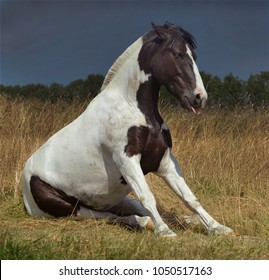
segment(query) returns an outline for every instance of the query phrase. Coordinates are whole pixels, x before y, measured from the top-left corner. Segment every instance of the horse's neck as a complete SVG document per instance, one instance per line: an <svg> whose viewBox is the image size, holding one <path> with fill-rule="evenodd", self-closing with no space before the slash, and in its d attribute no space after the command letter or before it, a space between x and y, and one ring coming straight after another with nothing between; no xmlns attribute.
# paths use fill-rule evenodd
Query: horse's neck
<svg viewBox="0 0 269 280"><path fill-rule="evenodd" d="M102 91L107 88L111 90L115 90L123 95L123 99L125 97L130 100L135 95L140 83L141 83L147 80L149 75L146 75L140 68L138 63L138 59L139 53L143 45L143 37L140 37L130 46L122 53L114 63L109 70L106 76L101 89Z"/></svg>
<svg viewBox="0 0 269 280"><path fill-rule="evenodd" d="M140 110L144 114L146 118L147 123L154 127L158 127L161 126L162 120L158 110L158 101L160 86L153 79L150 74L146 74L142 69L141 71L138 61L139 51L132 56L124 64L109 84L110 89L116 89L122 99L128 100L128 103L133 102Z"/></svg>
<svg viewBox="0 0 269 280"><path fill-rule="evenodd" d="M147 123L156 128L160 128L163 122L163 120L159 112L158 107L159 93L160 89L160 85L155 82L152 78L148 78L150 80L140 85L138 90L137 93L137 97L138 107L141 111L145 115Z"/></svg>
<svg viewBox="0 0 269 280"><path fill-rule="evenodd" d="M124 62L114 75L113 79L111 80L107 86L107 88L113 89L113 88L122 93L124 98L124 96L125 96L129 98L133 96L135 97L135 96L140 84L148 80L148 79L150 75L145 74L145 72L140 69L138 62L138 58L139 50L137 50Z"/></svg>
<svg viewBox="0 0 269 280"><path fill-rule="evenodd" d="M109 71L105 79L102 89L107 89L109 92L114 91L118 94L120 99L128 100L128 103L136 104L141 111L145 115L147 123L155 127L160 127L162 120L158 110L158 100L160 85L156 83L150 74L146 74L144 70L141 70L139 63L139 57L141 49L143 45L142 39L140 38L122 54L112 66Z"/></svg>

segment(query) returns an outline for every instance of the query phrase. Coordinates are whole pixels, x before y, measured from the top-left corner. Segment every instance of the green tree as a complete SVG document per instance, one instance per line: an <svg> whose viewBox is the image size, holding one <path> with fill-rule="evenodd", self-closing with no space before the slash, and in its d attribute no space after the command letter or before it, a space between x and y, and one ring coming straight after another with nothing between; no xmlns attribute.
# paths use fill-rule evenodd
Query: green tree
<svg viewBox="0 0 269 280"><path fill-rule="evenodd" d="M226 75L223 81L222 96L221 103L223 103L223 105L232 108L230 107L235 107L239 105L243 102L242 101L245 95L245 83L232 75L233 74Z"/></svg>
<svg viewBox="0 0 269 280"><path fill-rule="evenodd" d="M92 75L88 75L87 80L86 78L85 84L87 91L87 97L94 97L98 94L99 94L104 78L103 76L99 74L95 75L91 74Z"/></svg>
<svg viewBox="0 0 269 280"><path fill-rule="evenodd" d="M208 105L221 105L221 103L223 96L223 84L221 80L218 76L212 76L211 74L207 74L203 72L201 72L201 75L203 82L208 94Z"/></svg>
<svg viewBox="0 0 269 280"><path fill-rule="evenodd" d="M43 100L45 100L48 98L49 92L48 86L46 86L42 84L29 84L21 87L20 90L19 95L25 97L34 97L39 98Z"/></svg>
<svg viewBox="0 0 269 280"><path fill-rule="evenodd" d="M256 106L269 105L269 71L265 72L261 72L260 74L255 75L251 75L248 80L246 86L246 90L248 97L249 101L251 104Z"/></svg>
<svg viewBox="0 0 269 280"><path fill-rule="evenodd" d="M65 97L65 87L61 84L56 83L52 83L49 87L49 95L48 97L50 101L55 102L57 100Z"/></svg>

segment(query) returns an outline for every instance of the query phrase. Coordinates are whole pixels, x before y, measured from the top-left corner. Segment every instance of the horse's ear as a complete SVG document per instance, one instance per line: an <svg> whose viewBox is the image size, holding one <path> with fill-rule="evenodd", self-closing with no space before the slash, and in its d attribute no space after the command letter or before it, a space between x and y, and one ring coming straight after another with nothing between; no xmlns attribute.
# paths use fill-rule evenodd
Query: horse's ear
<svg viewBox="0 0 269 280"><path fill-rule="evenodd" d="M155 25L156 24L152 22L151 25L152 23L152 27L155 32L158 36L158 38L162 40L166 40L167 38L167 32L165 32L165 29L163 27Z"/></svg>

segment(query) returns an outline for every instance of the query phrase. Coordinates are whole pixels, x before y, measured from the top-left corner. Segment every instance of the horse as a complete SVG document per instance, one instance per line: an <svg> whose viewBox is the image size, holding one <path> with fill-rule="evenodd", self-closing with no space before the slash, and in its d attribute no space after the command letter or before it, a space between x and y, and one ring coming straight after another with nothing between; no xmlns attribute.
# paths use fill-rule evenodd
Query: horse
<svg viewBox="0 0 269 280"><path fill-rule="evenodd" d="M197 67L195 50L196 44L194 37L186 30L169 22L159 26L152 23L152 29L139 38L123 52L110 68L104 80L100 93L91 101L86 109L79 117L56 133L33 154L26 162L23 173L23 196L25 208L30 215L50 218L67 217L71 216L80 219L107 219L111 221L118 221L126 225L143 229L153 229L156 235L162 237L172 237L177 236L164 221L157 209L155 199L144 176L151 172L163 179L198 219L209 233L218 234L231 234L232 230L218 222L206 212L186 183L176 159L171 152L172 141L169 129L158 109L159 90L162 85L179 100L182 107L195 114L199 114L207 99L207 94ZM133 191L137 199L130 198Z"/></svg>

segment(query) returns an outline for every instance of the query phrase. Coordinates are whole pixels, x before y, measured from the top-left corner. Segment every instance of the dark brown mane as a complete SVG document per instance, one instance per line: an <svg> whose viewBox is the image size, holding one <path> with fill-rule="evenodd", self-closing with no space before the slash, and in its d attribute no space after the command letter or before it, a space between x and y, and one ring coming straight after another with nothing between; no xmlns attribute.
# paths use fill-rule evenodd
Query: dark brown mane
<svg viewBox="0 0 269 280"><path fill-rule="evenodd" d="M167 45L172 48L176 45L182 42L182 40L188 44L192 51L196 48L196 42L194 37L187 31L180 27L168 22L167 22L162 26L156 26L153 22L152 25L154 31L158 34L159 38L167 41Z"/></svg>

